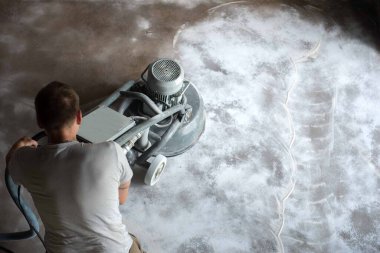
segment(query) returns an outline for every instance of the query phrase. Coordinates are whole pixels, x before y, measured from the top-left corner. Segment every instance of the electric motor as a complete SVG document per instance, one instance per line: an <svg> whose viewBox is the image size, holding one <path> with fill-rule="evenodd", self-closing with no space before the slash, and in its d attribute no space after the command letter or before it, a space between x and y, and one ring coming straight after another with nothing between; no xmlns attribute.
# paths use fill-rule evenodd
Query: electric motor
<svg viewBox="0 0 380 253"><path fill-rule="evenodd" d="M147 69L148 72L146 81L144 75L146 71L143 73L142 78L145 82L145 91L150 98L156 102L159 102L165 105L166 108L176 105L181 102L183 94L187 86L188 82L184 78L184 73L183 69L179 63L171 59L163 59L159 59L149 65Z"/></svg>

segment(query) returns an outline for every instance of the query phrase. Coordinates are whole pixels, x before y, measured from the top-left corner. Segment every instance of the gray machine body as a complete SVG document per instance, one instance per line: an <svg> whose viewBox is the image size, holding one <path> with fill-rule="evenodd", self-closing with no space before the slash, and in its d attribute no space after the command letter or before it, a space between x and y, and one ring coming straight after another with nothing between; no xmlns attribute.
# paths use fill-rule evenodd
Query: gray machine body
<svg viewBox="0 0 380 253"><path fill-rule="evenodd" d="M131 118L123 115L108 107L102 106L84 116L83 121L79 130L78 135L80 136L88 142L97 143L104 141L114 140L126 131L130 129L135 125L135 121Z"/></svg>

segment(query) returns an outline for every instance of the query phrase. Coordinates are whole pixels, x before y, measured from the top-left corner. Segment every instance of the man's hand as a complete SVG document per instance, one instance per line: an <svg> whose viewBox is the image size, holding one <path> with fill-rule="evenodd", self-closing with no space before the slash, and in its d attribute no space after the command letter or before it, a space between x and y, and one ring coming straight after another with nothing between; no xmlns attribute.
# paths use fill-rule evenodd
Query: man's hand
<svg viewBox="0 0 380 253"><path fill-rule="evenodd" d="M13 153L18 149L22 147L26 147L27 146L35 148L38 146L38 142L28 137L23 137L16 141L9 151L6 156L6 164L7 166Z"/></svg>
<svg viewBox="0 0 380 253"><path fill-rule="evenodd" d="M127 181L129 182L124 183L119 186L119 204L121 205L125 203L128 196L128 192L131 181Z"/></svg>

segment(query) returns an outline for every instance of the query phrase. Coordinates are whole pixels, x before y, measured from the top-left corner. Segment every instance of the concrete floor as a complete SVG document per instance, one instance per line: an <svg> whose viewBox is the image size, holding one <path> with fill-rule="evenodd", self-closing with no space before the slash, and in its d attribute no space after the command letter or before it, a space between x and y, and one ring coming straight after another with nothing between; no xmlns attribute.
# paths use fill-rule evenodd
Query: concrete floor
<svg viewBox="0 0 380 253"><path fill-rule="evenodd" d="M204 99L208 118L205 132L198 144L181 156L169 159L168 167L160 182L154 187L143 186L138 174L133 182L128 202L120 208L129 230L140 238L146 250L151 253L176 252L380 252L380 217L379 186L380 164L380 119L378 111L380 104L380 59L374 19L362 15L359 8L347 7L348 1L318 1L317 5L308 1L240 1L234 2L205 0L189 1L4 1L0 5L0 156L4 157L10 145L22 135L32 135L37 132L34 116L33 100L37 91L49 81L58 80L73 85L80 95L83 104L102 98L128 80L137 79L148 63L159 57L172 57L182 62L187 78L196 84ZM1 179L0 188L0 232L19 230L26 227L24 220L9 198ZM4 246L17 252L44 252L37 238L18 242L0 242Z"/></svg>

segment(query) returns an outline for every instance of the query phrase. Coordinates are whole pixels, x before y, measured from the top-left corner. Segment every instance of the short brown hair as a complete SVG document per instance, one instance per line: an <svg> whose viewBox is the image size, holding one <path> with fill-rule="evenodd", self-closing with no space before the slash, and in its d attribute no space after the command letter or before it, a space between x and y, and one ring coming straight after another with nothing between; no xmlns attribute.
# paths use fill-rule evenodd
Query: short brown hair
<svg viewBox="0 0 380 253"><path fill-rule="evenodd" d="M42 128L49 130L59 129L71 123L75 119L76 115L79 110L79 96L71 86L60 82L55 81L48 84L39 91L35 99L35 106L37 119Z"/></svg>

